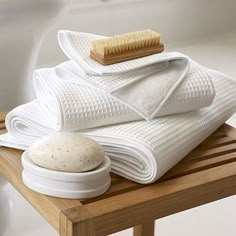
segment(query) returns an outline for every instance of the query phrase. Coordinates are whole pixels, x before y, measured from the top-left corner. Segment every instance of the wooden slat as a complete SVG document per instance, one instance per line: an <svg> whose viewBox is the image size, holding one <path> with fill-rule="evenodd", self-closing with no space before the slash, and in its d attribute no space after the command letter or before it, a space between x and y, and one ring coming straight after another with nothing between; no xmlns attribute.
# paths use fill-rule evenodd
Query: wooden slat
<svg viewBox="0 0 236 236"><path fill-rule="evenodd" d="M223 155L229 153L236 152L236 143L234 143L232 144L226 145L221 147L217 147L212 149L207 150L197 149L192 152L186 156L185 160L183 161L190 161L203 159L217 157L215 156Z"/></svg>
<svg viewBox="0 0 236 236"><path fill-rule="evenodd" d="M127 180L123 179L123 181L116 185L112 185L110 189L104 194L98 197L84 200L81 202L84 204L86 204L107 198L124 193L128 192L141 188L143 188L145 185L138 184L134 182Z"/></svg>
<svg viewBox="0 0 236 236"><path fill-rule="evenodd" d="M227 135L226 136L224 132L223 132L219 129L215 131L211 136L211 137L215 138L226 137Z"/></svg>
<svg viewBox="0 0 236 236"><path fill-rule="evenodd" d="M236 160L236 152L235 152L227 154L218 156L218 157L207 159L200 160L196 162L181 162L169 171L159 180L160 182L171 179L190 174L204 170L219 166L233 162L235 162Z"/></svg>
<svg viewBox="0 0 236 236"><path fill-rule="evenodd" d="M86 209L94 216L94 223L96 226L96 234L97 236L110 234L142 223L144 219L149 220L158 219L162 217L217 200L232 195L236 193L236 162L196 173L157 184L154 184L147 187L99 201L86 205ZM67 213L68 218L70 214L70 210L69 209Z"/></svg>
<svg viewBox="0 0 236 236"><path fill-rule="evenodd" d="M0 129L0 135L6 133L8 131L5 129Z"/></svg>
<svg viewBox="0 0 236 236"><path fill-rule="evenodd" d="M121 178L123 177L117 175L113 173L111 173L112 181L111 180L112 185L118 184L122 182L124 179L125 178Z"/></svg>
<svg viewBox="0 0 236 236"><path fill-rule="evenodd" d="M0 130L5 129L5 123L0 123Z"/></svg>
<svg viewBox="0 0 236 236"><path fill-rule="evenodd" d="M7 114L6 112L0 112L0 123L3 123L5 120L5 118Z"/></svg>
<svg viewBox="0 0 236 236"><path fill-rule="evenodd" d="M223 137L216 139L215 139L211 137L211 139L208 139L198 146L198 149L209 149L207 150L214 148L230 144L235 143L236 143L236 141L233 139L229 137Z"/></svg>
<svg viewBox="0 0 236 236"><path fill-rule="evenodd" d="M236 134L235 129L230 126L226 124L224 125L219 128L219 130L222 134L223 133L229 137L231 137L231 138L236 140Z"/></svg>

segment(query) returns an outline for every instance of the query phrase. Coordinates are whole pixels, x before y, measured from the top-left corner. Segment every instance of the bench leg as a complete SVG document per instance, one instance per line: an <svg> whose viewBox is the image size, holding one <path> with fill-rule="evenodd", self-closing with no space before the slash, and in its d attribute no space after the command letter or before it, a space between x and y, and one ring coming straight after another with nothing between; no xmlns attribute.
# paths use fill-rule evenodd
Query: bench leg
<svg viewBox="0 0 236 236"><path fill-rule="evenodd" d="M133 236L154 236L155 234L155 221L148 221L146 222L145 222L141 225L136 226L134 227Z"/></svg>

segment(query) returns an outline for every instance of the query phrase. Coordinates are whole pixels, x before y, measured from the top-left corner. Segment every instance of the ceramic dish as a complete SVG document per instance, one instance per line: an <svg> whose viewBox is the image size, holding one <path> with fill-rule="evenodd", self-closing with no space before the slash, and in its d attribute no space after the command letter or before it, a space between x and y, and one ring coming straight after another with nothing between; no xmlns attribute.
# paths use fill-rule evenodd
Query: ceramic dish
<svg viewBox="0 0 236 236"><path fill-rule="evenodd" d="M26 150L22 155L22 164L24 168L22 174L22 178L25 185L35 191L51 196L57 197L74 199L89 198L95 197L100 195L107 191L110 186L111 180L110 173L111 163L110 159L106 156L104 162L98 167L92 171L79 173L72 173L55 171L43 168L36 165L32 162L28 155Z"/></svg>

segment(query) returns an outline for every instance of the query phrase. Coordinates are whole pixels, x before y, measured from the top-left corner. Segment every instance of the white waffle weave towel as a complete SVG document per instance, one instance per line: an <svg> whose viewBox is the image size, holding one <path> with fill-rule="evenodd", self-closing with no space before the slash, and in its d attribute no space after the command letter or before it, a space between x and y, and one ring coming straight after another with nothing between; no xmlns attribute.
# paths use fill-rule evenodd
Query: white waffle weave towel
<svg viewBox="0 0 236 236"><path fill-rule="evenodd" d="M81 133L96 140L102 145L112 161L112 171L124 177L140 183L151 183L158 179L208 136L228 119L236 110L236 83L221 73L211 71L210 73L216 89L216 98L211 106L197 111L175 115L156 118L150 122L146 121L138 121L90 130ZM25 149L40 136L55 132L49 124L47 118L40 109L38 102L35 102L21 106L10 113L7 117L6 123L9 133L0 136L0 145Z"/></svg>
<svg viewBox="0 0 236 236"><path fill-rule="evenodd" d="M161 62L168 61L170 57L174 57L177 59L184 59L183 55L178 53L165 53L155 54L148 56L140 58L118 63L110 65L104 66L98 63L94 60L90 58L90 54L91 44L92 41L97 39L106 38L103 36L86 33L61 30L58 33L58 41L60 46L62 50L68 57L79 65L86 74L95 75L111 75L118 74L138 69Z"/></svg>
<svg viewBox="0 0 236 236"><path fill-rule="evenodd" d="M147 80L146 89L145 88L145 82L136 86L137 89L127 86L122 90L123 94L118 99L117 97L121 90L118 90L115 96L108 91L111 87L99 88L102 84L106 84L106 80L112 80L113 76L109 78L99 77L95 78L85 75L74 62L70 61L64 63L54 68L36 70L34 77L34 88L41 108L54 129L58 131L71 131L122 123L138 120L142 120L143 116L136 112L134 103L139 104L139 107L145 108L145 103L147 107L146 111L156 108L155 117L197 110L210 105L215 95L215 88L210 78L211 74L204 68L199 65L190 59L190 66L188 74L186 77L171 94L171 96L168 95L170 90L167 80L171 81L171 77L166 79L165 83L166 87L161 87L161 83L154 81L154 86L149 85L153 82ZM128 105L120 98L126 98L130 96L134 106ZM150 87L155 88L157 94L148 98L150 94ZM170 97L162 104L160 97L166 97L166 95ZM158 103L162 105L158 109ZM88 82L90 79L94 83ZM96 84L95 80L100 81ZM141 86L142 92L138 87ZM146 99L146 103L142 102ZM138 90L139 92L135 95Z"/></svg>
<svg viewBox="0 0 236 236"><path fill-rule="evenodd" d="M205 69L193 62L190 64L190 59L186 56L176 52L162 53L149 56L106 66L101 65L92 59L90 57L91 41L103 37L101 36L83 33L67 31L60 31L58 34L58 40L61 47L64 52L72 61L66 65L66 72L65 65L56 69L56 72L64 77L68 77L68 71L73 71L74 75L74 83L76 83L76 77L85 80L85 82L109 94L129 107L135 112L146 120L150 120L159 115L162 108L168 105L168 101L183 82L193 78L199 82L192 83L189 88L193 88L192 98L194 101L188 110L195 110L209 105L212 103L215 93L212 83L208 74ZM175 104L177 107L177 111L170 111L169 114L183 112L182 104ZM199 99L197 108L195 103L196 99ZM185 97L187 101L190 98ZM195 96L197 91L198 97Z"/></svg>

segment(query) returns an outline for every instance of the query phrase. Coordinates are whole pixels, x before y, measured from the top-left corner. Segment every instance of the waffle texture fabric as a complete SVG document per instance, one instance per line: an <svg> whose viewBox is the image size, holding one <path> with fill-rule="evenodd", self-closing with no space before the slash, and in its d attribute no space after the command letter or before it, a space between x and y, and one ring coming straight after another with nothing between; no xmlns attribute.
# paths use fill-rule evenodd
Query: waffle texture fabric
<svg viewBox="0 0 236 236"><path fill-rule="evenodd" d="M214 98L215 92L209 76L205 69L193 62L186 56L177 52L172 52L156 54L149 56L106 66L101 65L92 59L90 57L91 42L95 39L103 38L103 36L67 31L60 31L58 34L58 40L61 47L64 52L74 64L70 63L57 68L57 73L61 75L63 74L68 76L68 71L73 71L74 76L74 81L76 84L76 76L81 80L112 96L117 100L129 107L141 117L147 120L150 120L160 115L164 106L168 106L169 99L174 95L179 88L181 84L187 80L191 81L194 77L195 81L189 85L187 89L193 89L192 94L188 93L189 96L185 98L189 103L188 109L183 109L183 103L175 104L175 109L171 110L165 115L183 112L202 108L211 104ZM185 94L185 91L181 91L181 94ZM64 71L66 66L67 72Z"/></svg>
<svg viewBox="0 0 236 236"><path fill-rule="evenodd" d="M97 75L113 75L119 73L127 72L148 66L156 63L161 61L165 61L169 59L169 55L168 53L156 54L140 58L118 63L110 65L104 66L98 63L94 60L90 58L91 41L99 39L106 38L106 37L98 35L80 32L69 31L65 30L58 31L58 42L62 50L69 58L77 63L83 70L86 74ZM182 55L176 52L177 53L171 53L170 55L176 56L176 60L178 57L182 58Z"/></svg>
<svg viewBox="0 0 236 236"><path fill-rule="evenodd" d="M195 62L189 59L189 68L188 73L185 78L175 89L171 91L172 85L172 77L165 77L165 86L161 87L158 79L149 76L149 79L145 78L145 82L141 84L136 83L136 89L132 86L127 85L120 90L116 90L116 96L108 91L111 87L98 88L106 81L115 77L113 76L106 78L98 76L86 76L81 69L72 61L68 61L54 68L42 69L36 71L34 75L34 87L39 105L53 128L58 131L74 131L97 127L117 124L145 119L137 110L134 102L147 111L155 110L155 117L187 112L200 109L209 106L212 102L215 96L215 89L211 79L211 73ZM130 97L133 103L128 105L121 99ZM148 97L150 94L149 88L154 88L154 96ZM151 86L152 82L155 85ZM146 103L147 109L145 107Z"/></svg>
<svg viewBox="0 0 236 236"><path fill-rule="evenodd" d="M225 75L214 71L208 71L211 75L216 91L216 96L212 105L206 108L196 111L157 118L149 122L145 120L87 130L80 133L94 139L101 144L112 161L112 172L120 175L139 183L144 184L154 182L199 144L208 136L226 121L236 110L236 83ZM6 125L9 133L0 136L0 145L25 149L40 136L56 132L48 123L47 118L36 101L17 108L7 116Z"/></svg>

